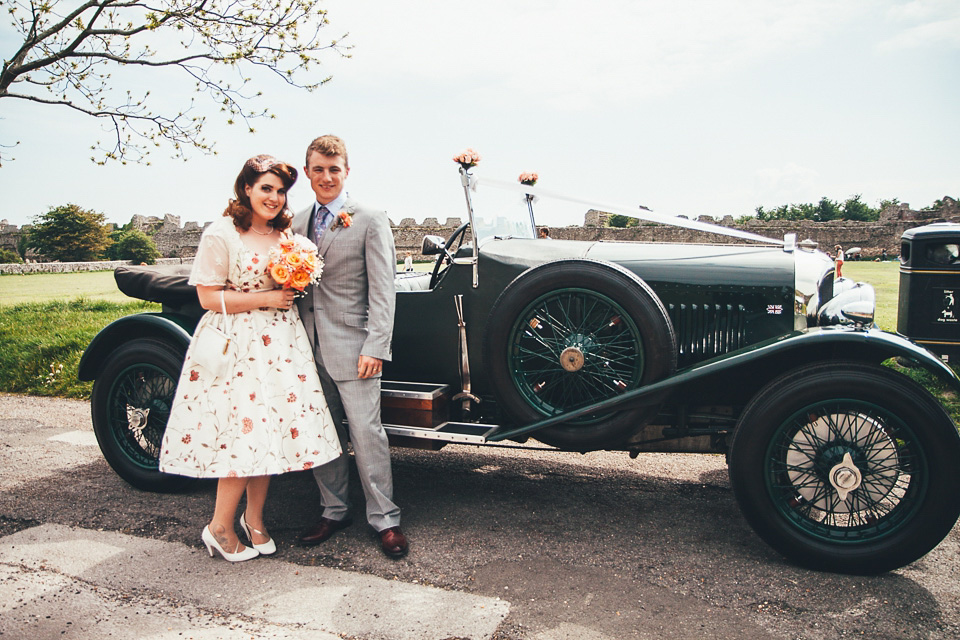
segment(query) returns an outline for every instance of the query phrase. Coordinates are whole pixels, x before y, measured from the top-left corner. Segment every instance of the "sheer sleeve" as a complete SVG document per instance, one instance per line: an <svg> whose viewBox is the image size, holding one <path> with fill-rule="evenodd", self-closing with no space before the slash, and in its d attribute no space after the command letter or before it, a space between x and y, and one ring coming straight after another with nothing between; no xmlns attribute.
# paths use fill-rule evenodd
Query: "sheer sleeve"
<svg viewBox="0 0 960 640"><path fill-rule="evenodd" d="M192 285L223 286L229 281L229 250L227 240L222 232L222 225L214 223L207 228L201 237L188 283Z"/></svg>

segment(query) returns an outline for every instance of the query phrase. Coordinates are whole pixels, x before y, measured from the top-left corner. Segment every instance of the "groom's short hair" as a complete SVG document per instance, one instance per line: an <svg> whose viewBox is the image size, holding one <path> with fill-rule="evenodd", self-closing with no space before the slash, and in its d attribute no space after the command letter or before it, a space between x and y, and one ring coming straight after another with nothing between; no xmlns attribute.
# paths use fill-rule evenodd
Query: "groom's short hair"
<svg viewBox="0 0 960 640"><path fill-rule="evenodd" d="M323 135L313 140L308 147L306 153L306 164L309 165L309 160L310 156L314 151L328 157L340 155L343 159L345 168L349 168L347 152L345 144L342 139L334 135Z"/></svg>

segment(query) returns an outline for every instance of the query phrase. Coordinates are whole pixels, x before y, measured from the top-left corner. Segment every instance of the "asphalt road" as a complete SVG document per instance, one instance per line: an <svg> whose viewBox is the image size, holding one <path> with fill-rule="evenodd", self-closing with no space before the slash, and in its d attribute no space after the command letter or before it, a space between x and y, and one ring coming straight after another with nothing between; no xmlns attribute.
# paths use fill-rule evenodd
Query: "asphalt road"
<svg viewBox="0 0 960 640"><path fill-rule="evenodd" d="M358 510L355 524L315 550L294 546L299 530L319 517L319 496L310 474L279 476L272 487L266 523L280 546L280 555L234 566L207 557L198 535L212 512L214 485L208 481L177 495L149 494L131 488L112 472L93 445L88 403L0 395L0 595L0 638L322 637L537 640L647 638L960 638L960 526L931 554L904 569L871 578L812 572L787 563L752 532L736 508L722 456L642 454L636 461L621 453L568 454L455 446L436 452L394 449L396 495L412 545L409 557L395 562L381 555ZM97 556L96 572L79 560ZM153 620L156 628L131 625L131 621ZM94 633L91 615L102 625ZM365 598L367 605L344 605Z"/></svg>

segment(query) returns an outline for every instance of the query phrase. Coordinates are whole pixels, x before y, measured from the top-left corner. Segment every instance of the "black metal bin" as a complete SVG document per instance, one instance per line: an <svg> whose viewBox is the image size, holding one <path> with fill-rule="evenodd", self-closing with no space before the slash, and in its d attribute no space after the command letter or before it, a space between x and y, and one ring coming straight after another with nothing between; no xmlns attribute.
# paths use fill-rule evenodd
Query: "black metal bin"
<svg viewBox="0 0 960 640"><path fill-rule="evenodd" d="M901 237L899 292L897 332L941 356L944 361L960 360L960 223L935 223L906 230Z"/></svg>

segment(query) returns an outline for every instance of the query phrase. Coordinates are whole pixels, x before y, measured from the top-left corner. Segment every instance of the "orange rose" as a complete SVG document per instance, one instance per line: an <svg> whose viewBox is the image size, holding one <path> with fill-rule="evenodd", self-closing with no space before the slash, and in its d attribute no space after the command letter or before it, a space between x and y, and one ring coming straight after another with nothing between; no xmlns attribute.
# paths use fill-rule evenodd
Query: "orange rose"
<svg viewBox="0 0 960 640"><path fill-rule="evenodd" d="M296 243L293 237L289 235L285 234L281 237L279 244L281 248L288 251L294 248Z"/></svg>
<svg viewBox="0 0 960 640"><path fill-rule="evenodd" d="M305 252L303 255L303 263L304 267L312 273L315 269L317 264L317 257L315 253L309 252Z"/></svg>
<svg viewBox="0 0 960 640"><path fill-rule="evenodd" d="M302 291L310 282L310 273L303 269L301 269L294 272L291 277L289 287Z"/></svg>
<svg viewBox="0 0 960 640"><path fill-rule="evenodd" d="M275 264L270 266L270 275L279 285L286 285L291 278L291 272L287 267L282 264Z"/></svg>
<svg viewBox="0 0 960 640"><path fill-rule="evenodd" d="M294 270L298 268L302 265L303 261L302 255L298 252L291 252L285 255L285 262L290 268Z"/></svg>

